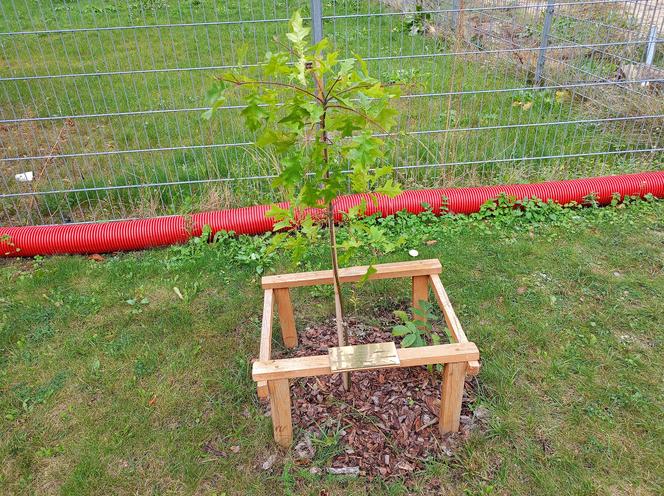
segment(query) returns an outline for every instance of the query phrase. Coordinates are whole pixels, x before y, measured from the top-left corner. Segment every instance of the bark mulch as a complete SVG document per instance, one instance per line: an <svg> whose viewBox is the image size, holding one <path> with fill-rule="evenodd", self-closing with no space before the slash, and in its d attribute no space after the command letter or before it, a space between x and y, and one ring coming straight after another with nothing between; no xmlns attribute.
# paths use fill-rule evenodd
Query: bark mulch
<svg viewBox="0 0 664 496"><path fill-rule="evenodd" d="M356 372L351 373L352 386L348 393L342 389L340 375L305 378L291 381L291 394L293 409L293 423L296 434L294 453L297 462L304 466L311 465L314 472L322 467L330 473L349 473L374 477L406 476L422 469L427 460L450 456L471 431L480 427L486 414L482 407L474 414L470 407L476 398L476 378L469 378L466 383L463 401L460 433L442 437L438 431L438 416L441 394L441 375L438 371L431 372L425 367L415 367ZM283 352L279 357L290 357L326 354L328 347L337 345L334 319L321 324L309 327L299 333L299 347ZM379 317L378 326L367 325L349 318L350 344L357 344L393 341L390 330L396 322L390 313Z"/></svg>

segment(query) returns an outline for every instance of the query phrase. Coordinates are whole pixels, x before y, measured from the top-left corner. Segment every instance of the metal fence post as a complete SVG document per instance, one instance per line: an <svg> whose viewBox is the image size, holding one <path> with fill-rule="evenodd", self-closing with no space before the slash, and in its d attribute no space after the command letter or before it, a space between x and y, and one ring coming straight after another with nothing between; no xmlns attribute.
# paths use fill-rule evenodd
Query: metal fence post
<svg viewBox="0 0 664 496"><path fill-rule="evenodd" d="M653 64L654 59L655 55L657 40L657 26L652 25L649 32L648 39L645 61L645 64L649 66Z"/></svg>
<svg viewBox="0 0 664 496"><path fill-rule="evenodd" d="M322 17L322 0L310 0L310 5L312 21L312 28L313 40L314 44L319 42L323 38Z"/></svg>
<svg viewBox="0 0 664 496"><path fill-rule="evenodd" d="M548 0L545 16L541 42L539 52L536 68L535 83L538 86L542 84L546 53L548 46L551 27L554 10L554 5L556 0Z"/></svg>
<svg viewBox="0 0 664 496"><path fill-rule="evenodd" d="M451 17L452 30L456 32L458 28L460 8L460 0L452 0L452 9L453 11Z"/></svg>

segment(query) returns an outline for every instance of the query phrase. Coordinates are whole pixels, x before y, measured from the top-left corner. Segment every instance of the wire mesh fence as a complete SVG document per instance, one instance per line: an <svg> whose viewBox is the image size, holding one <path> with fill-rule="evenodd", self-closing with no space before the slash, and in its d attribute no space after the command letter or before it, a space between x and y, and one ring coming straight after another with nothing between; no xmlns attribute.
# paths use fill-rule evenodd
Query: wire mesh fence
<svg viewBox="0 0 664 496"><path fill-rule="evenodd" d="M97 221L189 212L279 200L270 184L276 168L257 151L240 118L241 101L229 102L211 124L200 119L210 77L227 68L258 65L297 9L348 58L356 52L367 61L372 76L403 86L398 103L399 123L392 160L402 181L410 187L458 186L557 179L664 168L664 0L560 0L228 0L7 0L0 3L0 225L21 225Z"/></svg>

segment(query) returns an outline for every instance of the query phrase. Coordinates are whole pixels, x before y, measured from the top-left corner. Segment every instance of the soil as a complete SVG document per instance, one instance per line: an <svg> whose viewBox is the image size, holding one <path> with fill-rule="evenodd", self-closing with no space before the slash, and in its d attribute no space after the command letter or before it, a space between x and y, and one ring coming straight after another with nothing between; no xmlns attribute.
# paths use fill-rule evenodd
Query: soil
<svg viewBox="0 0 664 496"><path fill-rule="evenodd" d="M431 371L424 367L412 367L355 372L350 373L352 384L349 393L342 389L340 375L305 378L292 381L293 423L296 435L294 453L299 464L312 467L313 473L323 467L332 474L337 469L347 469L358 475L373 477L407 476L423 469L427 460L450 456L473 430L481 429L486 409L480 408L475 414L471 407L476 398L476 378L468 378L465 385L460 433L441 436L438 430L438 415L441 396L441 374L436 370ZM319 325L311 326L298 334L300 341L297 349L285 351L279 357L289 357L327 354L328 346L336 346L336 332L334 319ZM376 325L368 325L352 319L348 320L351 344L359 344L392 341L391 328L397 323L392 314L387 312L379 317Z"/></svg>

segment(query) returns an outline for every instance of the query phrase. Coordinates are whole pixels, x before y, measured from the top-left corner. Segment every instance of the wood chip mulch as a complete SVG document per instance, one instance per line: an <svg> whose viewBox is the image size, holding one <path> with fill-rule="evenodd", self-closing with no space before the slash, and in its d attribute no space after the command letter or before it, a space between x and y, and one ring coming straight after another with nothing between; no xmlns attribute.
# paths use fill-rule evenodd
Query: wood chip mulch
<svg viewBox="0 0 664 496"><path fill-rule="evenodd" d="M351 372L351 391L343 391L340 375L305 378L292 381L291 388L294 427L299 436L294 443L294 457L303 465L324 464L329 471L340 468L359 468L359 475L370 477L407 476L423 468L428 459L452 456L454 451L473 430L481 427L484 420L472 412L470 406L476 399L476 378L469 378L466 383L463 401L460 433L441 437L438 430L438 416L441 393L441 373L432 373L425 367L414 367ZM328 347L337 345L334 319L320 325L312 326L299 333L299 347L283 352L279 357L290 357L326 354ZM378 326L371 326L349 319L350 344L374 343L394 340L390 331L396 322L390 313L379 317ZM321 441L323 431L328 437L338 433L339 441L332 453Z"/></svg>

